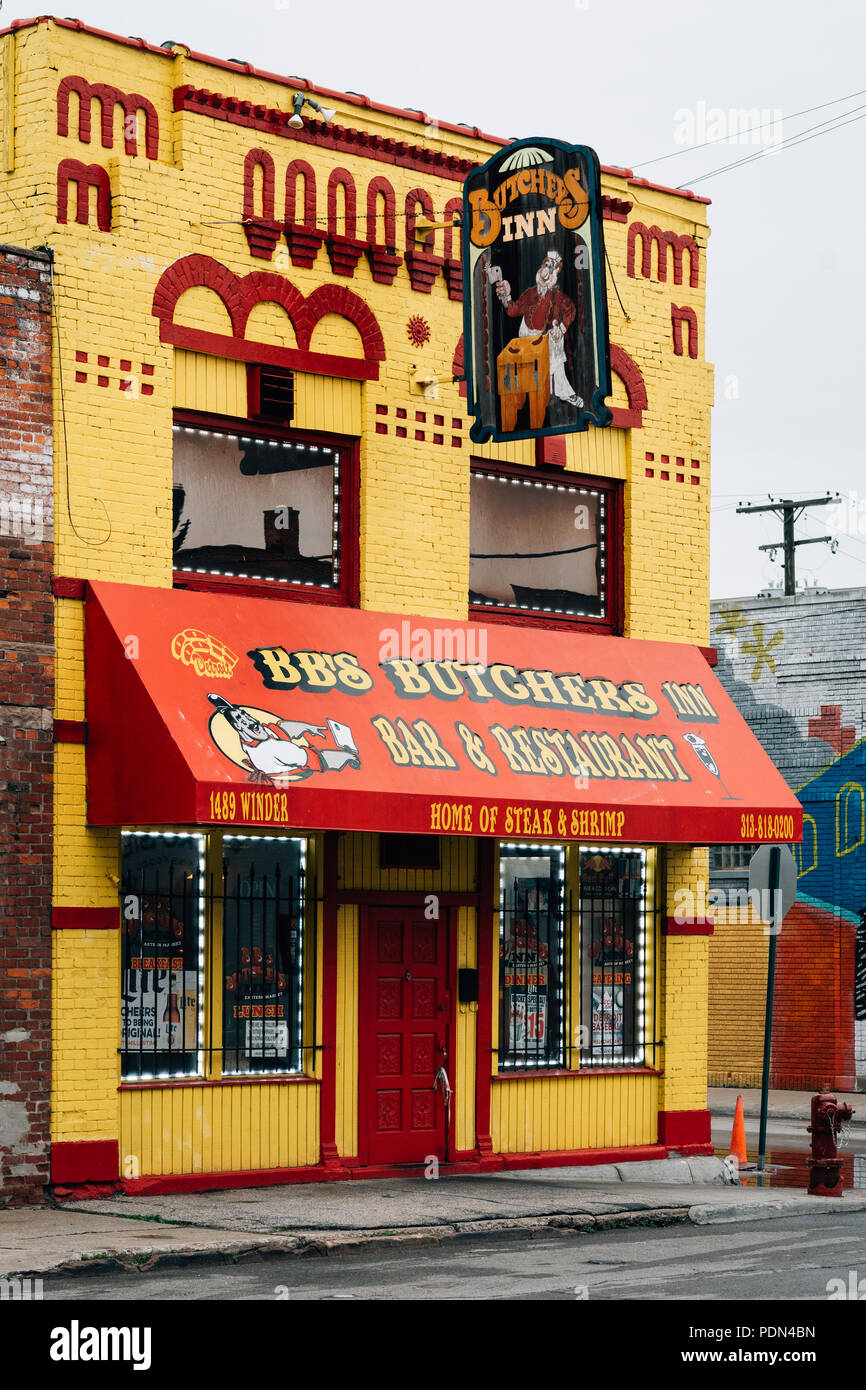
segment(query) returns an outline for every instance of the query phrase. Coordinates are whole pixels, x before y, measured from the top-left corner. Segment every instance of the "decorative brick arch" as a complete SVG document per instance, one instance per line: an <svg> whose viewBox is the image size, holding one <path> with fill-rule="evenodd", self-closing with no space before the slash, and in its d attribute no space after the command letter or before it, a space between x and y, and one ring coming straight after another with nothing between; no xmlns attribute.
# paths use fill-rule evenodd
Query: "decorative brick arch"
<svg viewBox="0 0 866 1390"><path fill-rule="evenodd" d="M461 397L467 398L467 387L465 379L465 364L464 339L462 333L456 347L452 361L452 378L464 378L459 383L459 393Z"/></svg>
<svg viewBox="0 0 866 1390"><path fill-rule="evenodd" d="M434 254L434 241L426 242L423 248L417 245L415 235L416 222L419 208L432 223L435 219L432 196L421 187L410 190L405 199L405 261L413 290L429 294L435 280L445 264L444 258Z"/></svg>
<svg viewBox="0 0 866 1390"><path fill-rule="evenodd" d="M639 367L624 349L611 343L610 350L611 369L622 381L628 395L628 407L624 409L620 407L612 409L612 426L620 428L642 428L642 413L649 407L645 383Z"/></svg>
<svg viewBox="0 0 866 1390"><path fill-rule="evenodd" d="M373 362L384 361L386 355L383 335L376 319L364 300L341 285L330 284L317 287L308 297L306 302L313 319L313 325L326 314L333 313L346 318L357 328L364 348L365 360Z"/></svg>
<svg viewBox="0 0 866 1390"><path fill-rule="evenodd" d="M410 253L416 251L415 230L419 206L423 211L425 215L431 222L435 220L434 215L433 201L429 191L419 187L410 191L405 198L405 223L406 251ZM426 249L432 251L432 245Z"/></svg>
<svg viewBox="0 0 866 1390"><path fill-rule="evenodd" d="M396 196L392 185L388 179L382 176L376 176L369 181L366 197L366 229L368 246L383 245L390 251L394 251L396 247ZM380 197L384 199L384 212L385 240L383 244L377 241L378 210L378 201Z"/></svg>
<svg viewBox="0 0 866 1390"><path fill-rule="evenodd" d="M682 332L684 323L687 328L688 344L687 349L689 357L695 359L698 355L698 327L696 311L688 306L679 307L672 303L671 308L672 338L674 355L683 356Z"/></svg>
<svg viewBox="0 0 866 1390"><path fill-rule="evenodd" d="M635 278L635 255L637 239L641 239L641 277L652 279L652 246L656 244L659 282L667 282L668 249L673 254L673 283L680 286L683 282L683 259L686 252L689 256L689 286L696 289L699 282L699 249L694 237L684 234L678 234L654 225L648 227L641 222L634 222L629 226L627 248L627 276Z"/></svg>
<svg viewBox="0 0 866 1390"><path fill-rule="evenodd" d="M125 119L143 110L145 117L145 152L148 159L157 159L159 146L159 118L153 103L138 93L125 93L113 85L101 82L91 83L82 77L73 75L62 78L57 90L57 134L61 137L69 137L69 108L70 94L74 91L78 97L78 140L83 143L90 143L92 136L92 102L95 97L100 103L101 142L104 149L114 148L114 108L119 104L123 111L123 133L125 154L133 157L137 156L137 120L133 125Z"/></svg>
<svg viewBox="0 0 866 1390"><path fill-rule="evenodd" d="M327 227L329 237L342 236L355 240L357 227L357 197L355 183L352 175L345 169L339 167L332 170L329 176L327 188ZM344 225L341 233L338 223L338 191L343 188L344 204Z"/></svg>
<svg viewBox="0 0 866 1390"><path fill-rule="evenodd" d="M156 286L151 311L160 321L161 330L168 325L174 326L173 317L178 300L186 290L196 287L204 287L214 291L222 301L229 315L234 337L241 337L250 309L246 306L242 288L244 282L214 259L205 255L194 253L180 259L166 269Z"/></svg>
<svg viewBox="0 0 866 1390"><path fill-rule="evenodd" d="M292 324L299 347L307 349L315 326L315 320L311 312L311 303L291 282L281 275L273 272L252 271L241 282L243 301L243 311L238 335L244 339L250 314L259 303L271 303L283 308Z"/></svg>
<svg viewBox="0 0 866 1390"><path fill-rule="evenodd" d="M275 167L273 158L268 152L260 148L253 148L248 151L244 159L243 180L243 216L245 221L257 217L271 221L274 219L275 203ZM261 208L256 210L256 171L260 168L262 172Z"/></svg>
<svg viewBox="0 0 866 1390"><path fill-rule="evenodd" d="M76 210L75 222L87 226L89 222L89 192L91 187L97 188L97 224L100 230L107 232L111 231L111 189L109 176L106 169L97 164L87 165L76 159L64 159L59 163L57 171L57 208L56 219L59 224L66 224L68 220L68 187L70 182L75 182L77 187Z"/></svg>
<svg viewBox="0 0 866 1390"><path fill-rule="evenodd" d="M285 183L285 219L287 224L298 224L297 213L297 177L302 177L304 181L304 211L302 225L315 232L317 221L317 197L315 172L310 164L305 160L298 158L291 161L287 167Z"/></svg>
<svg viewBox="0 0 866 1390"><path fill-rule="evenodd" d="M443 250L446 261L461 261L461 229L459 223L455 226L451 220L455 214L462 215L462 196L449 199L445 206L444 213L445 227L443 233ZM456 254L454 248L455 234L456 232Z"/></svg>
<svg viewBox="0 0 866 1390"><path fill-rule="evenodd" d="M371 310L361 298L339 285L321 285L306 298L287 278L273 272L253 271L241 278L209 256L194 254L182 258L164 271L155 289L151 311L160 323L160 340L187 349L235 359L281 366L322 374L360 379L378 379L380 362L386 358L382 332ZM186 289L205 287L218 294L230 318L232 335L219 334L174 323L176 305ZM364 358L353 358L310 351L310 344L317 321L330 312L346 318L356 327L363 345ZM253 307L262 302L276 303L284 308L292 324L298 348L286 348L245 338L246 330Z"/></svg>

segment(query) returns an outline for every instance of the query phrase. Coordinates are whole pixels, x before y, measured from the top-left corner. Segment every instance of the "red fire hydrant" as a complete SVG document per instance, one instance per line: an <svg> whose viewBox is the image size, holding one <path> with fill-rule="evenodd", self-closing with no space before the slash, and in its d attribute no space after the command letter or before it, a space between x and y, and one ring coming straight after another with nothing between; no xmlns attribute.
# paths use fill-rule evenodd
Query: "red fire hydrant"
<svg viewBox="0 0 866 1390"><path fill-rule="evenodd" d="M821 1093L811 1097L811 1125L807 1128L811 1134L811 1150L809 1194L836 1197L842 1196L840 1173L842 1161L838 1156L836 1142L842 1124L850 1120L853 1114L852 1108L846 1104L840 1105L833 1094Z"/></svg>

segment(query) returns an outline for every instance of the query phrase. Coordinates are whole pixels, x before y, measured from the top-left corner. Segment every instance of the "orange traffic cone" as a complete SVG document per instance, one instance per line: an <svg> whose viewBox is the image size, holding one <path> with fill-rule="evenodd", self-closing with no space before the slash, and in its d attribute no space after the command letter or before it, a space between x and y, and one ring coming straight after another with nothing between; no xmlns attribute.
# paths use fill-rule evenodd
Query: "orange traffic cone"
<svg viewBox="0 0 866 1390"><path fill-rule="evenodd" d="M742 1096L738 1095L736 1103L730 1147L730 1154L734 1156L741 1166L746 1164L747 1160L744 1120L744 1113Z"/></svg>

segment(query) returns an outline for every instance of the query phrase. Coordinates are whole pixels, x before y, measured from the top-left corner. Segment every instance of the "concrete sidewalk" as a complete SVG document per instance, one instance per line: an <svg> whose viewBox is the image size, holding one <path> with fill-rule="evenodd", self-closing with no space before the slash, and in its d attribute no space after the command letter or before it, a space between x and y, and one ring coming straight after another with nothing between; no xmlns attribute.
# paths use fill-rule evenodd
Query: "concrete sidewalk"
<svg viewBox="0 0 866 1390"><path fill-rule="evenodd" d="M761 1089L747 1089L732 1087L709 1087L708 1092L708 1108L714 1116L734 1115L737 1096L742 1094L745 1115L755 1117L760 1116ZM770 1089L768 1095L768 1114L770 1118L779 1119L803 1120L809 1124L812 1092L777 1089ZM866 1125L866 1093L852 1093L834 1092L839 1103L848 1103L854 1111L852 1125Z"/></svg>
<svg viewBox="0 0 866 1390"><path fill-rule="evenodd" d="M656 1225L687 1221L704 1224L819 1213L831 1219L866 1210L866 1194L848 1193L841 1199L811 1198L798 1192L728 1186L720 1159L669 1160L594 1168L536 1169L425 1180L418 1178L303 1184L168 1196L113 1197L49 1207L0 1210L0 1277L90 1273L116 1269L138 1272L191 1261L236 1261L293 1253L331 1254L372 1244L438 1244L455 1238L513 1231L527 1234L564 1228L599 1230L612 1225Z"/></svg>

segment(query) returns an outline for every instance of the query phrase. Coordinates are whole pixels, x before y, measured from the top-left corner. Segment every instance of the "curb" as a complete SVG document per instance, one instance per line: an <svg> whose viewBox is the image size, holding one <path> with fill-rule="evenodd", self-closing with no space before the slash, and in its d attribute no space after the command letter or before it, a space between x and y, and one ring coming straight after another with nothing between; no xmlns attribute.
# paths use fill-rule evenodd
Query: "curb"
<svg viewBox="0 0 866 1390"><path fill-rule="evenodd" d="M355 1253L375 1249L436 1246L452 1241L513 1233L529 1235L550 1234L552 1230L588 1232L628 1226L664 1226L688 1221L688 1207L605 1213L596 1216L582 1213L532 1217L497 1218L464 1221L419 1228L405 1228L399 1231L337 1232L240 1242L197 1250L117 1252L103 1257L68 1259L49 1267L4 1272L3 1279L54 1278L85 1279L105 1273L141 1274L188 1265L233 1264L294 1256L324 1256Z"/></svg>
<svg viewBox="0 0 866 1390"><path fill-rule="evenodd" d="M768 1120L778 1120L799 1121L806 1125L810 1123L811 1116L802 1112L771 1109L768 1113ZM714 1107L711 1111L711 1119L726 1118L734 1117L735 1111L735 1104ZM866 1129L866 1118L859 1120L855 1118L848 1122L849 1127L853 1130L860 1128ZM760 1110L744 1107L744 1117L752 1119L760 1119Z"/></svg>
<svg viewBox="0 0 866 1390"><path fill-rule="evenodd" d="M74 1281L112 1273L140 1275L173 1268L257 1262L289 1256L323 1257L379 1250L441 1246L455 1240L520 1233L531 1238L551 1234L590 1233L629 1227L662 1227L680 1224L702 1225L773 1219L799 1215L839 1215L866 1210L866 1196L836 1201L819 1197L807 1199L808 1207L768 1197L765 1202L740 1205L714 1204L652 1208L598 1214L581 1213L466 1221L392 1231L316 1233L238 1242L202 1249L146 1252L119 1251L103 1257L67 1259L48 1267L4 1272L2 1279L49 1278Z"/></svg>

